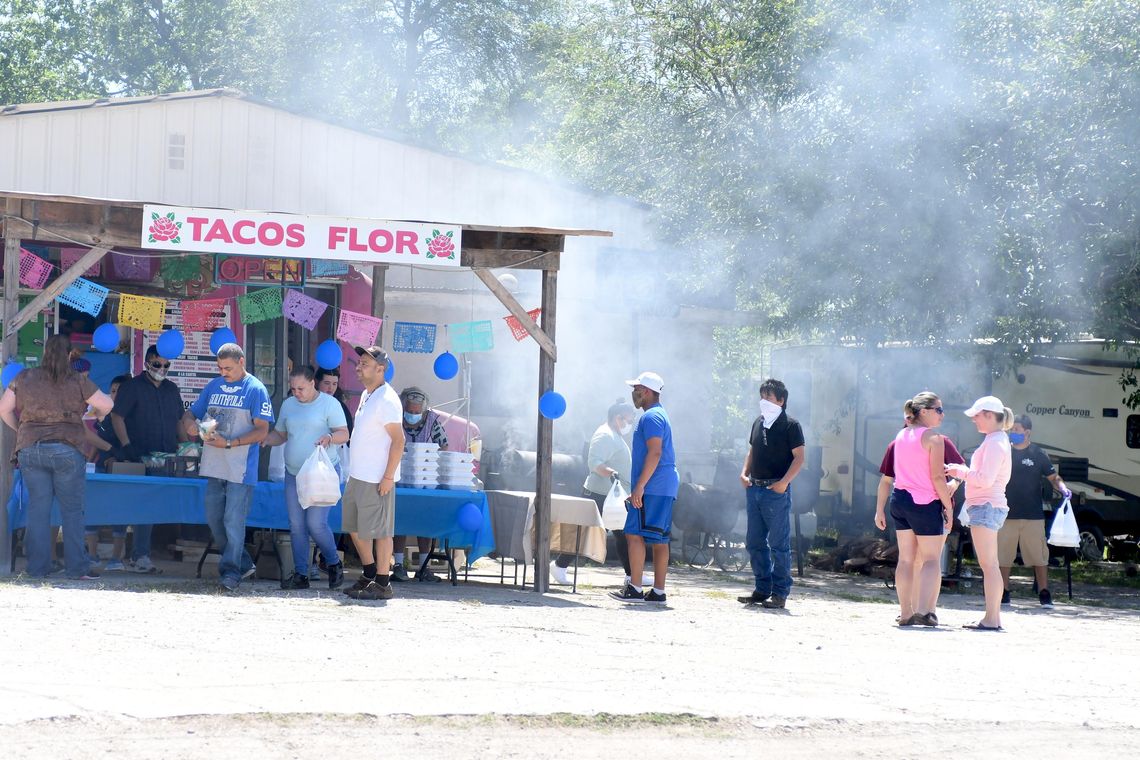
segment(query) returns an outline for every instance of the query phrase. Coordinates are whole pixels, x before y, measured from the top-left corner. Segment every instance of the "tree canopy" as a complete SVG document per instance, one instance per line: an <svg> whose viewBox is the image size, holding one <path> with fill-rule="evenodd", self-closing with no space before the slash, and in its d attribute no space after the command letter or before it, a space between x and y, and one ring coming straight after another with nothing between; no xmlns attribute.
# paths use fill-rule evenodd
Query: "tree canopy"
<svg viewBox="0 0 1140 760"><path fill-rule="evenodd" d="M1087 333L1122 342L1140 339L1140 239L1137 169L1140 147L1140 5L1130 0L403 0L314 3L297 0L1 0L0 99L8 103L228 86L316 115L397 132L424 143L562 176L606 192L635 196L654 205L664 250L661 266L684 298L710 298L755 314L757 328L772 336L860 343L993 341L1000 364L1016 364L1036 343Z"/></svg>

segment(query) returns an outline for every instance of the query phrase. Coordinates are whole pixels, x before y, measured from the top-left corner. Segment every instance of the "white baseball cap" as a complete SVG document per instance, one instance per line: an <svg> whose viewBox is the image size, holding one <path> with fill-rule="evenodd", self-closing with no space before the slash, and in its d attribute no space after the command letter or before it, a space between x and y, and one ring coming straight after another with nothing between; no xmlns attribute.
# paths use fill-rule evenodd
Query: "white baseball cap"
<svg viewBox="0 0 1140 760"><path fill-rule="evenodd" d="M649 371L644 371L636 378L631 380L627 380L626 384L630 386L643 386L657 393L661 393L664 383L663 379L656 373Z"/></svg>
<svg viewBox="0 0 1140 760"><path fill-rule="evenodd" d="M968 417L972 417L983 411L988 411L1000 414L1004 412L1004 406L1001 400L994 396L984 396L975 401L973 405L963 412Z"/></svg>

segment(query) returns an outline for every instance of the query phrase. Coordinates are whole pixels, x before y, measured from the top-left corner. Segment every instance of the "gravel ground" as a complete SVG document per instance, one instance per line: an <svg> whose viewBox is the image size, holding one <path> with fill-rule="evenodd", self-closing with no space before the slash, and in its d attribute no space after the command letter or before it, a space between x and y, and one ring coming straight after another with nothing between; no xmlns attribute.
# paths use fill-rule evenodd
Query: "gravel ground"
<svg viewBox="0 0 1140 760"><path fill-rule="evenodd" d="M880 581L809 571L783 612L744 608L734 598L748 589L740 575L694 570L673 571L666 609L624 605L604 595L620 578L612 568L584 569L578 595L559 588L544 597L485 579L464 584L402 584L392 602L357 603L324 588L287 594L268 581L248 583L234 595L221 593L213 581L187 579L182 565L170 564L164 576L116 576L96 583L0 581L0 754L5 758L244 757L260 749L283 759L359 749L362 742L377 742L378 751L452 751L478 757L598 756L641 747L664 757L752 757L765 750L792 758L837 753L852 757L948 757L965 752L982 756L1070 757L1120 749L1140 740L1140 697L1133 686L1140 671L1140 616L1133 591L1075 589L1080 602L1042 611L1026 591L1004 617L1005 633L975 633L959 627L981 616L980 593L945 594L939 629L897 629L892 594ZM497 564L483 562L481 568L498 576Z"/></svg>

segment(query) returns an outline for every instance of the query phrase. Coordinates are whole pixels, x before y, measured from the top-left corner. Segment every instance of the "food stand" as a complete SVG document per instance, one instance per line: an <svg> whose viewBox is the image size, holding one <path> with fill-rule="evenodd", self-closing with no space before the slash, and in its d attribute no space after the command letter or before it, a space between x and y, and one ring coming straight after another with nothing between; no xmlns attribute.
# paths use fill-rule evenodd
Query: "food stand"
<svg viewBox="0 0 1140 760"><path fill-rule="evenodd" d="M250 370L273 388L279 402L285 387L288 329L268 329L266 325L284 326L284 299L320 301L303 289L316 261L352 272L347 263L372 269L368 313L350 310L342 300L328 306L328 319L304 322L304 312L289 317L312 329L296 358L307 362L316 343L334 339L346 346L363 341L383 313L385 267L406 265L468 268L481 280L540 347L537 400L554 385L556 301L559 259L566 235L609 235L605 232L541 228L506 228L162 206L140 202L0 191L5 206L4 225L3 363L17 357L19 330L58 300L89 307L96 324L114 323L125 332L134 356L165 330L180 329L187 346L172 367L172 379L186 378L189 395L196 393L189 381L202 382L209 363L201 345L212 330L229 327L252 357ZM536 484L536 567L545 568L549 560L552 419L538 416L538 460ZM542 271L541 327L489 270L505 266ZM46 259L58 271L36 292L21 291L21 247L43 245L70 249L70 256ZM109 255L127 263L115 269L143 270L134 285L107 277L87 277ZM5 429L0 450L0 494L12 492L11 431ZM0 573L10 567L10 541L0 541ZM156 268L165 275L160 290L145 276ZM535 590L547 591L547 572L535 573ZM0 537L10 533L7 510L0 510ZM349 288L347 280L334 288Z"/></svg>

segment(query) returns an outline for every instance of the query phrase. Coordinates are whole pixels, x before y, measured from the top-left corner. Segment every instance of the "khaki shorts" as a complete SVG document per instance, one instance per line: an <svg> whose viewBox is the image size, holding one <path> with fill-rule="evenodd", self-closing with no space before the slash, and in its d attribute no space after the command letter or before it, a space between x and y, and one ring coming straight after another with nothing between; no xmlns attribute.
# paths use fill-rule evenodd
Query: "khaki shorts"
<svg viewBox="0 0 1140 760"><path fill-rule="evenodd" d="M1048 550L1045 534L1045 520L1036 520L1013 519L1006 521L998 533L998 555L1000 567L1012 567L1020 543L1022 560L1025 566L1035 567L1046 566L1048 562Z"/></svg>
<svg viewBox="0 0 1140 760"><path fill-rule="evenodd" d="M395 488L383 497L378 491L378 484L358 480L350 477L345 487L342 498L342 531L354 533L361 539L387 538L394 536L394 514Z"/></svg>

